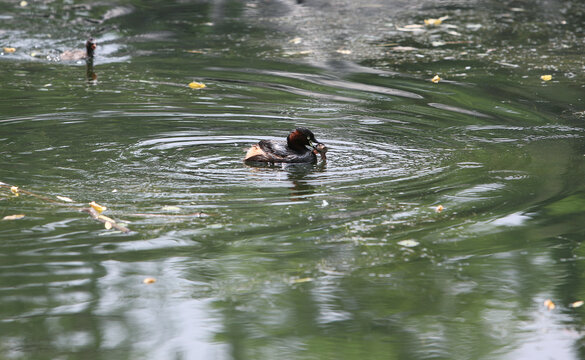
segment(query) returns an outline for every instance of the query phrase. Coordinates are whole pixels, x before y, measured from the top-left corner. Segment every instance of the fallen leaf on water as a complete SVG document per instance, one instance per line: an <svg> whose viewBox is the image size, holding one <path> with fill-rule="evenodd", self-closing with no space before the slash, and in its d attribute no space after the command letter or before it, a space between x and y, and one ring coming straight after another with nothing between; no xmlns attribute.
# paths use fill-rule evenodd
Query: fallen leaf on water
<svg viewBox="0 0 585 360"><path fill-rule="evenodd" d="M449 18L448 16L444 16L436 19L434 18L424 19L424 24L427 26L435 26L439 25L445 20Z"/></svg>
<svg viewBox="0 0 585 360"><path fill-rule="evenodd" d="M420 32L424 31L424 26L419 24L410 24L402 27L396 26L396 28L398 31L409 32Z"/></svg>
<svg viewBox="0 0 585 360"><path fill-rule="evenodd" d="M71 198L63 196L56 196L56 198L62 201L67 202L73 202L73 200Z"/></svg>
<svg viewBox="0 0 585 360"><path fill-rule="evenodd" d="M16 196L19 196L19 190L17 186L12 186L10 189L12 193Z"/></svg>
<svg viewBox="0 0 585 360"><path fill-rule="evenodd" d="M145 284L152 284L156 282L156 279L151 277L148 277L143 280L144 285Z"/></svg>
<svg viewBox="0 0 585 360"><path fill-rule="evenodd" d="M546 81L548 81L552 80L552 75L543 75L539 78L541 78L541 80Z"/></svg>
<svg viewBox="0 0 585 360"><path fill-rule="evenodd" d="M181 211L181 208L177 206L166 205L161 209L164 211L172 211L176 212Z"/></svg>
<svg viewBox="0 0 585 360"><path fill-rule="evenodd" d="M352 52L351 50L343 49L340 49L336 50L337 53L347 55L351 54Z"/></svg>
<svg viewBox="0 0 585 360"><path fill-rule="evenodd" d="M22 7L26 7L28 4L28 2L23 0L23 1L20 2L20 6Z"/></svg>
<svg viewBox="0 0 585 360"><path fill-rule="evenodd" d="M5 53L13 53L17 50L15 48L11 47L4 47L3 49Z"/></svg>
<svg viewBox="0 0 585 360"><path fill-rule="evenodd" d="M189 83L188 86L193 89L201 89L206 87L206 85L205 84L193 81L194 82Z"/></svg>
<svg viewBox="0 0 585 360"><path fill-rule="evenodd" d="M111 222L106 222L105 221L104 226L106 230L111 230L113 226Z"/></svg>
<svg viewBox="0 0 585 360"><path fill-rule="evenodd" d="M434 83L437 83L442 80L438 75L436 75L430 80Z"/></svg>
<svg viewBox="0 0 585 360"><path fill-rule="evenodd" d="M411 239L406 239L408 240L403 240L398 242L397 244L404 247L415 247L419 245L419 242L415 240Z"/></svg>
<svg viewBox="0 0 585 360"><path fill-rule="evenodd" d="M16 215L11 215L5 216L4 215L3 220L16 220L24 218L26 216L23 214L14 214Z"/></svg>
<svg viewBox="0 0 585 360"><path fill-rule="evenodd" d="M107 207L98 204L94 201L93 201L89 203L90 206L100 214L104 211L107 210Z"/></svg>
<svg viewBox="0 0 585 360"><path fill-rule="evenodd" d="M444 209L443 205L438 205L435 210L435 211L439 213L443 211Z"/></svg>
<svg viewBox="0 0 585 360"><path fill-rule="evenodd" d="M576 301L568 305L572 308L578 308L584 305L585 302L583 301Z"/></svg>
<svg viewBox="0 0 585 360"><path fill-rule="evenodd" d="M556 305L555 306L554 302L549 299L548 299L544 301L544 305L546 306L549 311L555 309Z"/></svg>
<svg viewBox="0 0 585 360"><path fill-rule="evenodd" d="M313 279L309 277L304 278L296 279L295 279L290 282L294 283L301 283L313 281Z"/></svg>

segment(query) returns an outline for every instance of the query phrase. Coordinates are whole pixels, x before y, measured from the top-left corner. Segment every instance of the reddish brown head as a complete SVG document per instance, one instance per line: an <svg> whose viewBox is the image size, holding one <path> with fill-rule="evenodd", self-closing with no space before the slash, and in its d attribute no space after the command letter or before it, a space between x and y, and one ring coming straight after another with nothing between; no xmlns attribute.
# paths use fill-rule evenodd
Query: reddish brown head
<svg viewBox="0 0 585 360"><path fill-rule="evenodd" d="M89 38L86 43L86 47L87 55L88 58L92 58L94 56L94 52L97 47L97 43L94 38Z"/></svg>
<svg viewBox="0 0 585 360"><path fill-rule="evenodd" d="M294 130L288 135L287 139L287 143L290 148L298 152L303 152L307 150L311 150L318 142L315 138L312 132L306 128L301 127Z"/></svg>

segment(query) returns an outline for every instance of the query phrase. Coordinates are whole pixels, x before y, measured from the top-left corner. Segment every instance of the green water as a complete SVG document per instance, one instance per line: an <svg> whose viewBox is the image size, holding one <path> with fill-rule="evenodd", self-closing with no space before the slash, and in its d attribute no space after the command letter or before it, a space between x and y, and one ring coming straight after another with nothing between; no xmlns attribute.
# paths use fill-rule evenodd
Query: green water
<svg viewBox="0 0 585 360"><path fill-rule="evenodd" d="M585 249L581 244L585 230L584 60L585 6L577 1L376 1L331 3L307 0L302 4L283 1L192 1L89 3L55 2L1 3L1 47L15 47L0 58L0 217L23 214L22 220L0 220L0 359L585 359L585 309L569 305L585 298ZM283 138L296 126L308 126L329 149L327 162L292 166L249 166L241 162L247 148L259 140ZM81 46L90 33L99 41L94 64L58 62L60 51ZM109 208L103 214L130 228L129 234L107 229L80 209L92 200ZM440 27L407 27L447 15ZM203 90L187 87L192 80L207 84ZM548 298L557 305L552 311L543 304ZM10 192L10 185L21 188L19 197ZM437 85L430 80L436 73L443 79Z"/></svg>

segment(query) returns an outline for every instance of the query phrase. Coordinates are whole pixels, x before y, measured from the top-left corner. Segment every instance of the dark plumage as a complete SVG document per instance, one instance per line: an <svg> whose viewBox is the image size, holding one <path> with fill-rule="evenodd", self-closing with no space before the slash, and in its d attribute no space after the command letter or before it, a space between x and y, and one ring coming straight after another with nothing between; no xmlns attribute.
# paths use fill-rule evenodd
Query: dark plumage
<svg viewBox="0 0 585 360"><path fill-rule="evenodd" d="M282 140L262 140L257 144L253 145L247 152L244 161L266 162L275 163L303 163L314 162L317 160L316 153L321 153L323 159L327 148L316 140L314 135L309 129L300 127L294 130L287 136L286 141Z"/></svg>

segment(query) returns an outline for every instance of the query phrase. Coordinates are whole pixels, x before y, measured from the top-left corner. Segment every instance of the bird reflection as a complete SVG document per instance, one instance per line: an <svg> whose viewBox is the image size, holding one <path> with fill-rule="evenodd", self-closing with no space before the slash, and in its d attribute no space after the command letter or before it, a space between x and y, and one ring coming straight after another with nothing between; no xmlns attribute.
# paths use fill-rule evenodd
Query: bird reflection
<svg viewBox="0 0 585 360"><path fill-rule="evenodd" d="M94 61L93 57L86 59L86 75L88 83L97 83L97 75L95 71L94 70Z"/></svg>
<svg viewBox="0 0 585 360"><path fill-rule="evenodd" d="M290 191L290 201L301 201L305 197L316 192L316 186L312 185L307 177L309 175L316 172L326 172L326 161L321 161L317 164L305 163L283 163L279 164L267 163L246 163L246 165L254 171L262 171L262 169L275 169L280 168L286 172L287 179L291 182Z"/></svg>

